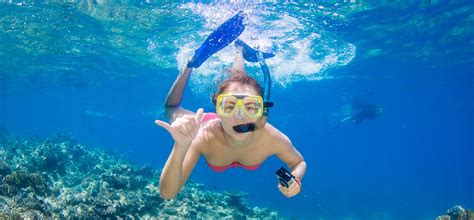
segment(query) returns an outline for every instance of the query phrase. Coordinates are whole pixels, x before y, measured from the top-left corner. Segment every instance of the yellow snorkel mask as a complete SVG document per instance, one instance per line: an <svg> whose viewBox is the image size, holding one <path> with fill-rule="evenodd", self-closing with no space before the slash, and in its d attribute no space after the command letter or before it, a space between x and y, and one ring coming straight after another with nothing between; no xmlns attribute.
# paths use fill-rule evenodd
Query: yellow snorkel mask
<svg viewBox="0 0 474 220"><path fill-rule="evenodd" d="M234 131L241 133L252 132L265 126L269 112L269 108L273 106L273 102L270 101L271 78L268 66L267 66L263 52L255 50L243 42L238 43L245 49L243 53L244 59L250 62L259 62L264 78L264 86L263 97L259 96L240 94L222 94L217 97L216 102L216 111L219 116L224 117L231 117L241 112L251 119L259 119L255 122L243 124L233 126Z"/></svg>
<svg viewBox="0 0 474 220"><path fill-rule="evenodd" d="M241 94L222 94L217 97L216 104L216 113L222 117L230 117L235 115L239 110L243 112L247 117L252 119L259 118L263 115L264 107L264 103L262 97L260 96Z"/></svg>

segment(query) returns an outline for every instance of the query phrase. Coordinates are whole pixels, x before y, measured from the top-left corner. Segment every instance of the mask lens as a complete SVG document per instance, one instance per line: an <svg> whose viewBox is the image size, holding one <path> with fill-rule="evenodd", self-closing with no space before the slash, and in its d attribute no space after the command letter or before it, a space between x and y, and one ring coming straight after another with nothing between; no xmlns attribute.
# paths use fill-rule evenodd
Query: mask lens
<svg viewBox="0 0 474 220"><path fill-rule="evenodd" d="M245 111L249 117L259 117L260 107L261 109L261 104L260 100L256 97L245 97L243 100L244 107Z"/></svg>
<svg viewBox="0 0 474 220"><path fill-rule="evenodd" d="M233 113L238 101L235 97L227 95L220 95L217 100L216 107L217 113L222 116L225 117L230 117Z"/></svg>
<svg viewBox="0 0 474 220"><path fill-rule="evenodd" d="M223 109L222 110L224 113L229 114L233 112L237 104L238 100L234 97L224 97L222 100Z"/></svg>

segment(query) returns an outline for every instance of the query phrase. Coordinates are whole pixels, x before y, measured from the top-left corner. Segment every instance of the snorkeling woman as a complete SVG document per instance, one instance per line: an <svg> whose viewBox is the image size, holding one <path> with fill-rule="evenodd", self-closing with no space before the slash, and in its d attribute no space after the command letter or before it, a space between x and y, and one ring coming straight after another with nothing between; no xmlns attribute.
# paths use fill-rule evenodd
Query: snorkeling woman
<svg viewBox="0 0 474 220"><path fill-rule="evenodd" d="M301 190L301 182L306 170L306 164L302 156L292 144L287 136L267 122L267 113L266 104L263 99L264 91L257 81L245 73L244 58L251 63L253 50L240 40L236 40L236 53L233 65L228 71L233 75L220 85L217 93L212 96L213 103L216 107L216 113L204 113L202 108L198 109L196 113L185 109L180 106L184 89L188 79L193 69L198 67L211 55L229 44L237 38L244 29L242 22L243 18L242 12L238 14L227 21L211 34L203 45L198 49L178 76L171 88L165 102L166 113L170 123L158 120L154 122L168 131L174 140L174 145L161 174L159 186L161 196L165 199L173 199L187 181L200 156L203 155L209 167L217 172L222 172L229 168L241 167L250 170L256 170L269 156L276 155L289 167L294 180L287 185L279 181L278 186L279 191L288 198L297 195ZM255 56L268 58L272 55L259 53Z"/></svg>

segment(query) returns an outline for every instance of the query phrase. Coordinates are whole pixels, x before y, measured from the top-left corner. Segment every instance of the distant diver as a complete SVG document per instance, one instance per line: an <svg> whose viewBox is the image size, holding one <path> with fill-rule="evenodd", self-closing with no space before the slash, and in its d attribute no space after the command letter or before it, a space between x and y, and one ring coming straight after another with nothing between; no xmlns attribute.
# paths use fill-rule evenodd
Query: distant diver
<svg viewBox="0 0 474 220"><path fill-rule="evenodd" d="M383 108L377 105L371 104L358 104L354 105L352 114L340 120L339 124L345 123L346 122L350 122L357 125L366 120L373 119L377 118L383 111Z"/></svg>
<svg viewBox="0 0 474 220"><path fill-rule="evenodd" d="M161 197L165 199L173 199L185 184L201 155L203 155L209 167L216 172L222 172L230 168L240 167L249 170L256 170L270 156L277 155L292 171L287 185L282 185L281 180L277 181L276 185L281 193L288 198L294 196L301 192L301 181L306 171L306 164L302 156L292 144L289 138L283 133L267 122L270 107L274 106L270 99L271 78L265 60L275 55L261 52L250 47L241 40L236 40L243 31L245 27L243 23L244 15L240 12L225 22L216 29L195 52L193 56L178 76L171 88L165 102L165 107L169 123L156 119L156 124L166 129L171 135L174 141L174 145L161 174L159 186ZM180 106L185 86L193 68L198 68L210 56L235 41L236 51L233 65L228 71L233 75L220 85L217 93L212 96L212 101L216 109L216 113L205 113L201 107L196 113L185 109ZM249 62L259 62L264 78L264 88L261 87L255 79L245 73L244 59Z"/></svg>

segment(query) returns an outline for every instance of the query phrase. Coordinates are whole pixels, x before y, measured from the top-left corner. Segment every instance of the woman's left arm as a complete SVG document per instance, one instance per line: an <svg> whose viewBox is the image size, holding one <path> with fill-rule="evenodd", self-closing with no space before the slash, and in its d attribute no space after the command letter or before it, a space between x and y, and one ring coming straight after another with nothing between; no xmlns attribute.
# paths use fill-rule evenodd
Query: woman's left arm
<svg viewBox="0 0 474 220"><path fill-rule="evenodd" d="M306 171L306 164L303 157L293 145L288 137L287 137L283 134L281 134L282 136L277 147L278 150L277 155L279 159L280 159L287 164L287 166L291 168L291 173L296 177L301 180L304 176Z"/></svg>
<svg viewBox="0 0 474 220"><path fill-rule="evenodd" d="M305 175L306 169L306 163L303 157L293 145L288 137L282 133L281 134L279 143L277 146L278 151L277 154L278 158L287 164L287 166L291 168L291 172L297 179L295 184L291 184L289 188L283 187L280 183L278 186L279 190L287 197L291 197L297 194L301 191L301 181Z"/></svg>

